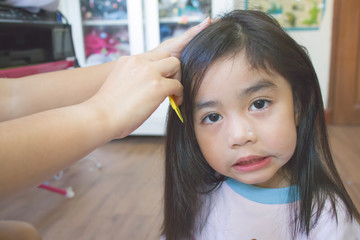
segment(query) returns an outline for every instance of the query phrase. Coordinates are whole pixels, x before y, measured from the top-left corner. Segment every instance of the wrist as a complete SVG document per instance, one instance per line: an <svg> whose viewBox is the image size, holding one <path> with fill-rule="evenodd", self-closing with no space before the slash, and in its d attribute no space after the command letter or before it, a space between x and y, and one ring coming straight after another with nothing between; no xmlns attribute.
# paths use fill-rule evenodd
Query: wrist
<svg viewBox="0 0 360 240"><path fill-rule="evenodd" d="M115 139L122 138L126 136L125 130L121 128L125 124L121 123L124 121L119 115L118 111L114 111L111 105L98 100L94 97L80 104L88 112L89 116L88 118L92 121L90 125L99 137L104 137L108 142Z"/></svg>

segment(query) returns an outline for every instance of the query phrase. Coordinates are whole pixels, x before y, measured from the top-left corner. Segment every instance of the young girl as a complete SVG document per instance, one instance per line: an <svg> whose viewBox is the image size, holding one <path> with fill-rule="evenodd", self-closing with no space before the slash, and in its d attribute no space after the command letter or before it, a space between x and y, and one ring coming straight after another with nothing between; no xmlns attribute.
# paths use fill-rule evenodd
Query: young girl
<svg viewBox="0 0 360 240"><path fill-rule="evenodd" d="M212 240L217 239L328 239L360 239L359 214L345 189L337 172L330 152L323 112L324 110L318 80L311 62L304 49L285 33L274 19L262 12L236 10L225 15L197 35L185 48L181 57L184 100L181 109L184 119L183 125L173 110L169 111L166 146L165 204L163 235L167 240L178 239Z"/></svg>

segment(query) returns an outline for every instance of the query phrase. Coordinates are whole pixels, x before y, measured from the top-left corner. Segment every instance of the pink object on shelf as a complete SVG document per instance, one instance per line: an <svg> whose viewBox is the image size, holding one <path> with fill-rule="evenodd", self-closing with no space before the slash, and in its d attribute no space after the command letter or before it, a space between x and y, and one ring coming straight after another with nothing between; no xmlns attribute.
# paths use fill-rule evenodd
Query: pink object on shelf
<svg viewBox="0 0 360 240"><path fill-rule="evenodd" d="M91 54L98 53L107 53L105 54L117 52L116 46L121 43L118 41L108 33L104 31L100 32L98 32L95 30L92 31L87 35L86 35L84 40L85 42L85 49L86 57L90 56Z"/></svg>
<svg viewBox="0 0 360 240"><path fill-rule="evenodd" d="M85 40L85 47L86 57L94 53L100 53L106 48L106 44L104 39L100 38L96 32L97 31L92 31L91 33L86 36L85 37L84 42Z"/></svg>

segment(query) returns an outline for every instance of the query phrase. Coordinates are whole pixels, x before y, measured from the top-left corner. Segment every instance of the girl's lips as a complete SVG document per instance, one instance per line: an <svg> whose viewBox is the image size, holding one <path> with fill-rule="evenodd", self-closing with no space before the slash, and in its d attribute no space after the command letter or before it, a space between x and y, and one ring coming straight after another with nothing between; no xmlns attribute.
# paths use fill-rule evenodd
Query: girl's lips
<svg viewBox="0 0 360 240"><path fill-rule="evenodd" d="M245 172L254 171L262 168L266 166L271 163L271 158L270 156L264 157L253 156L249 156L249 157L239 159L232 167L236 170L238 171Z"/></svg>

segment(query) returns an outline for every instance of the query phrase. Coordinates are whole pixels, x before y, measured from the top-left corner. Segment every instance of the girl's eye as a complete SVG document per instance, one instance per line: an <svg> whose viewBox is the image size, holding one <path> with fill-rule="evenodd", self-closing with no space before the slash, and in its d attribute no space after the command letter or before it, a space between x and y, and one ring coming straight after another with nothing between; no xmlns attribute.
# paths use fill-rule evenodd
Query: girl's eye
<svg viewBox="0 0 360 240"><path fill-rule="evenodd" d="M208 115L203 119L204 124L205 123L214 123L222 119L222 116L220 114L212 113Z"/></svg>
<svg viewBox="0 0 360 240"><path fill-rule="evenodd" d="M267 100L263 100L262 99L254 101L250 107L250 110L261 110L265 108L269 105L270 102Z"/></svg>

